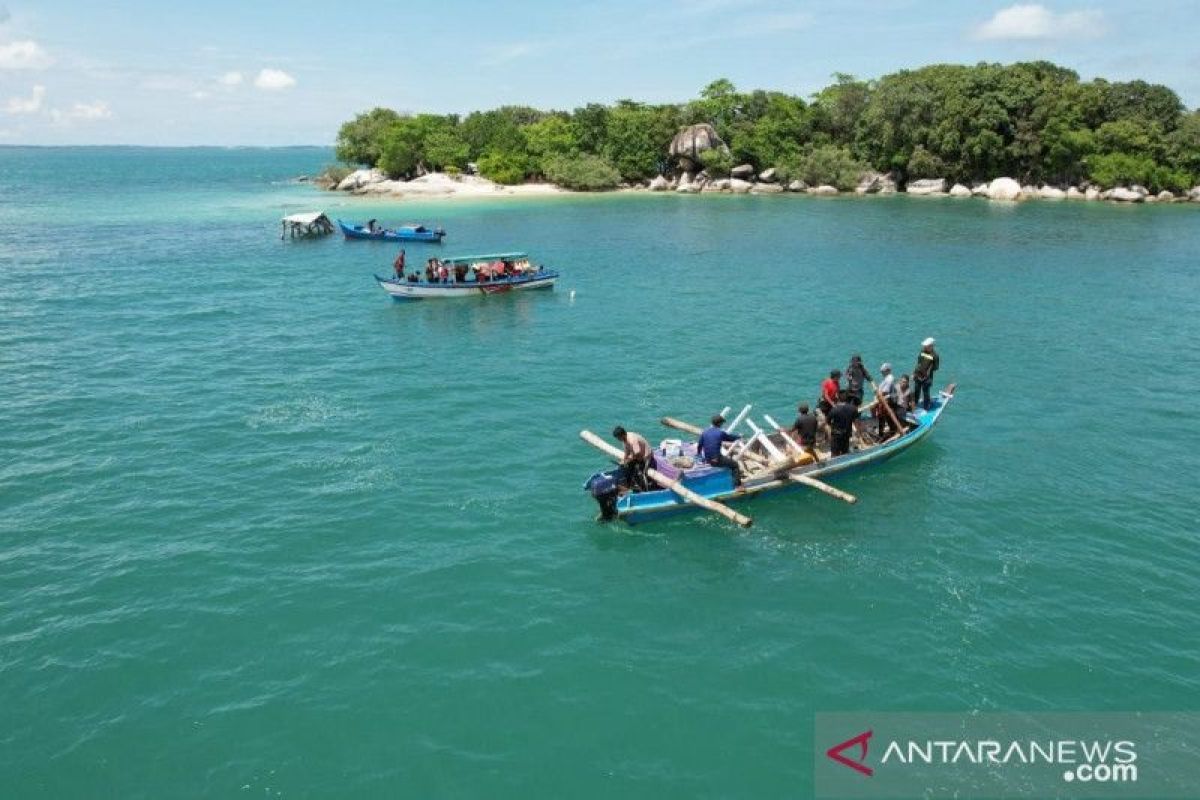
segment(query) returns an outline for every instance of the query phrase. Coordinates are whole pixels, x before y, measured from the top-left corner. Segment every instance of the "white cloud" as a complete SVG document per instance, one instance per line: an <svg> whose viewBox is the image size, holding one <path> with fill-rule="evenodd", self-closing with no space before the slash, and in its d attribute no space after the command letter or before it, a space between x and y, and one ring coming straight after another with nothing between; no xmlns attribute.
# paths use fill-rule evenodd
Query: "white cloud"
<svg viewBox="0 0 1200 800"><path fill-rule="evenodd" d="M296 85L296 81L294 77L281 70L269 68L263 68L254 79L254 85L261 90L273 91L287 89Z"/></svg>
<svg viewBox="0 0 1200 800"><path fill-rule="evenodd" d="M225 86L235 86L240 85L243 81L243 76L241 72L231 71L223 74L218 80L219 83Z"/></svg>
<svg viewBox="0 0 1200 800"><path fill-rule="evenodd" d="M34 114L41 110L46 92L45 87L41 85L34 85L30 97L10 97L6 106L6 113L13 115L23 115Z"/></svg>
<svg viewBox="0 0 1200 800"><path fill-rule="evenodd" d="M1039 4L1016 4L999 11L990 19L976 27L974 31L975 38L989 40L1027 40L1078 37L1093 38L1103 35L1105 29L1103 13L1095 10L1085 10L1057 13Z"/></svg>
<svg viewBox="0 0 1200 800"><path fill-rule="evenodd" d="M107 103L103 101L96 101L92 103L77 102L68 110L54 109L49 113L56 124L65 124L77 121L94 121L108 119L113 116L112 112Z"/></svg>
<svg viewBox="0 0 1200 800"><path fill-rule="evenodd" d="M204 100L210 97L210 92L203 90L196 90L191 93L191 97L196 100Z"/></svg>
<svg viewBox="0 0 1200 800"><path fill-rule="evenodd" d="M43 69L51 65L54 61L37 42L30 40L20 40L0 45L0 69L13 70L20 70Z"/></svg>

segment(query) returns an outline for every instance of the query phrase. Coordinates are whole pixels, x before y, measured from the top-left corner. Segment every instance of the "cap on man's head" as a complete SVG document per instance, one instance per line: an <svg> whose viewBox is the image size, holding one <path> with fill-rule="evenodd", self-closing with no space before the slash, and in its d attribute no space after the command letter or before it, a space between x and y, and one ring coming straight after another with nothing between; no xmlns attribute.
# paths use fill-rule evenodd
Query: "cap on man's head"
<svg viewBox="0 0 1200 800"><path fill-rule="evenodd" d="M928 337L922 342L922 346L931 346L935 345L935 339L932 337Z"/></svg>
<svg viewBox="0 0 1200 800"><path fill-rule="evenodd" d="M882 372L891 372L892 368L892 364L886 362L881 365L880 370Z"/></svg>

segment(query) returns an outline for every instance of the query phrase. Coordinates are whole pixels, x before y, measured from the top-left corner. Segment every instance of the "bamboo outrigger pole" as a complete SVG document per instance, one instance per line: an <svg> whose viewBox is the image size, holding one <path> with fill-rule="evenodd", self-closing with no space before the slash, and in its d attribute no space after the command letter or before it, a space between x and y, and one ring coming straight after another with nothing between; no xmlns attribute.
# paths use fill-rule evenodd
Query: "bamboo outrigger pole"
<svg viewBox="0 0 1200 800"><path fill-rule="evenodd" d="M673 492L687 502L720 515L744 528L748 528L753 524L753 520L716 501L705 498L682 485L681 481L671 479L652 468L647 468L646 475L657 484ZM584 430L580 432L580 437L586 442L619 461L624 457L624 452L605 441L590 431Z"/></svg>
<svg viewBox="0 0 1200 800"><path fill-rule="evenodd" d="M835 498L851 504L857 503L857 497L849 493L845 492L817 479L801 474L788 473L787 478L792 481L809 487L815 489Z"/></svg>

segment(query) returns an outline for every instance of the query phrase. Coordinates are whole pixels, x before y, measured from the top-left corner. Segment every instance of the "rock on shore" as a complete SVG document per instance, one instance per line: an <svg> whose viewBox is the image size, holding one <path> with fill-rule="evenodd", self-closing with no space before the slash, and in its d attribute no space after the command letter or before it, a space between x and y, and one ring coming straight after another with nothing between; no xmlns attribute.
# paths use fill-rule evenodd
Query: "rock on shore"
<svg viewBox="0 0 1200 800"><path fill-rule="evenodd" d="M906 188L908 194L920 196L942 194L946 192L946 180L941 178L935 179L924 179L909 181Z"/></svg>
<svg viewBox="0 0 1200 800"><path fill-rule="evenodd" d="M674 136L668 148L669 155L676 160L685 171L696 171L702 166L701 155L708 150L717 150L729 153L728 147L720 137L713 126L707 123L700 123L684 127Z"/></svg>
<svg viewBox="0 0 1200 800"><path fill-rule="evenodd" d="M1152 194L1142 185L1121 186L1105 189L1089 184L1061 188L1049 185L1021 185L1011 177L1002 177L972 186L956 182L947 190L948 181L940 178L912 180L906 187L907 193L917 196L985 197L1000 201L1029 200L1108 200L1124 203L1147 203L1200 202L1200 185L1180 194L1165 190ZM412 197L531 195L552 194L566 191L552 184L538 183L505 186L476 175L453 175L432 173L407 181L390 179L378 168L362 168L351 172L335 184L329 180L321 187L355 194L384 197ZM686 194L723 192L741 194L805 193L816 196L840 195L839 189L827 184L812 186L799 179L782 182L776 169L769 168L756 173L751 163L733 167L728 178L713 179L706 170L684 169L670 177L660 174L639 186L622 184L621 188ZM675 148L674 155L684 164L715 141L701 126L689 126L678 135L687 138ZM854 192L859 195L896 193L896 178L890 173L869 171L862 174Z"/></svg>
<svg viewBox="0 0 1200 800"><path fill-rule="evenodd" d="M1000 177L988 183L987 196L990 200L1007 201L1014 201L1020 198L1022 190L1020 184L1014 179L1007 177Z"/></svg>

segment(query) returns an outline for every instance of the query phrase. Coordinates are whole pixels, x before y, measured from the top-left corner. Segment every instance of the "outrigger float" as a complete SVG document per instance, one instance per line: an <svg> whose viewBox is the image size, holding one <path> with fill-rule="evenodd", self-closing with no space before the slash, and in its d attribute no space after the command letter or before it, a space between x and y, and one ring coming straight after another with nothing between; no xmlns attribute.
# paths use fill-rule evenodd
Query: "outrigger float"
<svg viewBox="0 0 1200 800"><path fill-rule="evenodd" d="M815 461L769 414L763 417L769 429L764 431L749 415L752 405L746 405L725 430L732 432L744 422L752 435L725 445L725 453L739 463L743 477L742 487L735 488L729 468L708 466L697 458L696 443L668 439L653 451L654 466L645 473L659 488L640 492L630 487L620 466L593 474L583 486L600 503L602 520L620 519L632 524L699 509L716 513L744 528L752 526L753 519L730 508L724 503L800 487L815 489L847 503L856 503L858 498L827 483L823 480L882 462L910 448L928 436L954 396L954 383L939 392L927 411L919 409L907 415L905 432L877 442L871 430L855 434L851 453L833 457L818 442ZM586 429L579 434L587 442L619 462L624 452ZM661 418L663 425L698 437L701 428L670 417ZM862 408L864 412L879 402L878 398Z"/></svg>
<svg viewBox="0 0 1200 800"><path fill-rule="evenodd" d="M438 263L447 267L448 278L444 281L413 280L411 275L405 280L374 275L381 288L397 301L405 301L444 298L456 298L505 293L515 291L552 288L559 276L559 272L532 265L526 253L485 254L441 259Z"/></svg>

